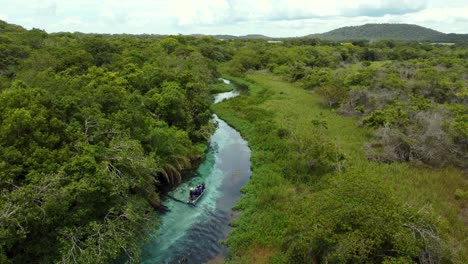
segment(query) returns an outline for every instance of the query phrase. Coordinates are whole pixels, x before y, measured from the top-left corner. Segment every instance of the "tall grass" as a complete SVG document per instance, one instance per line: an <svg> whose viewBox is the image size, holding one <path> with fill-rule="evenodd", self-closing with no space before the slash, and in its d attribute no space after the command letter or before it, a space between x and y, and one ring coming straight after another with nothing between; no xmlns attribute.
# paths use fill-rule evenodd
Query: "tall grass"
<svg viewBox="0 0 468 264"><path fill-rule="evenodd" d="M371 181L375 181L397 201L416 209L429 208L440 217L438 223L439 233L447 242L452 254L449 258L456 263L461 263L468 258L468 229L461 216L462 211L467 205L467 201L454 196L456 190L468 190L468 183L464 174L459 170L450 168L435 170L406 163L381 164L367 160L363 146L372 136L372 131L356 126L357 119L341 116L324 106L319 96L269 74L257 72L246 76L244 80L232 78L236 82L249 85L249 91L241 96L214 106L216 113L239 131L247 140L252 150L252 163L253 173L250 181L243 189L244 195L236 207L243 211L241 217L232 224L236 227L229 237L228 242L233 263L250 263L258 258L258 252L262 252L262 259L267 262L289 262L287 242L292 221L302 218L300 214L292 218L294 204L301 203L314 197L314 193L329 188L337 178L351 181L358 176ZM333 143L335 150L343 154L345 158L342 171L324 173L296 170L289 167L294 163L297 150L291 149L292 135L302 135L309 137L313 133L322 133L323 137ZM314 124L321 124L321 130L314 128ZM292 174L302 174L306 176L298 177ZM317 204L321 201L312 201Z"/></svg>

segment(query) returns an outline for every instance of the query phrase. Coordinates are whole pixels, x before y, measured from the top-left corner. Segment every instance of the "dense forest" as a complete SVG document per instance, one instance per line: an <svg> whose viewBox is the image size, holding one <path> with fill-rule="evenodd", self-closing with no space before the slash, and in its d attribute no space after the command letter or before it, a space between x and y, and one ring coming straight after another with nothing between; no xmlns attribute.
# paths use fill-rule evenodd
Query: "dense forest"
<svg viewBox="0 0 468 264"><path fill-rule="evenodd" d="M213 62L202 55L201 50L205 45L204 40L179 37L158 38L145 36L106 36L63 33L49 34L37 29L28 30L1 22L0 27L0 158L0 263L106 263L123 255L132 260L138 257L138 247L146 235L147 230L157 224L152 207L160 207L158 185L166 183L176 183L180 181L183 170L191 168L191 164L201 158L212 130L209 89L219 75ZM196 49L189 41L201 47Z"/></svg>
<svg viewBox="0 0 468 264"><path fill-rule="evenodd" d="M158 225L153 208L160 207L161 186L179 182L184 171L192 168L203 155L207 141L215 126L211 121L213 111L241 132L251 146L253 173L250 181L243 189L244 195L236 208L242 211L240 218L232 223L234 230L227 240L231 263L418 263L462 263L468 256L468 185L466 176L468 145L468 46L460 44L449 46L387 40L370 43L363 41L336 43L313 38L287 39L280 43L245 39L221 40L205 36L104 35L73 33L48 34L38 29L27 30L0 20L0 263L108 263L116 260L138 262L141 245ZM217 80L222 75L249 88L243 95L211 107L211 94L222 89Z"/></svg>

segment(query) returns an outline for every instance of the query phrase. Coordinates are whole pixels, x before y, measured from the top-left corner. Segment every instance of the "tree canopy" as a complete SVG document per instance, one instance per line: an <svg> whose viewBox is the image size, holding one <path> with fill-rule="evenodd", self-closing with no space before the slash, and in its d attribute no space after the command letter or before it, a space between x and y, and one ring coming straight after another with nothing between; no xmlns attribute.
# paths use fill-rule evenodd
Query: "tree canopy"
<svg viewBox="0 0 468 264"><path fill-rule="evenodd" d="M131 261L138 261L139 248L150 230L158 226L152 208L160 206L159 195L161 184L180 182L182 171L191 168L191 161L203 154L203 147L213 128L209 106L211 102L209 88L219 75L211 60L203 56L191 37L159 38L72 34L66 33L48 34L37 29L27 30L2 22L0 33L0 124L0 263L106 263L122 257Z"/></svg>

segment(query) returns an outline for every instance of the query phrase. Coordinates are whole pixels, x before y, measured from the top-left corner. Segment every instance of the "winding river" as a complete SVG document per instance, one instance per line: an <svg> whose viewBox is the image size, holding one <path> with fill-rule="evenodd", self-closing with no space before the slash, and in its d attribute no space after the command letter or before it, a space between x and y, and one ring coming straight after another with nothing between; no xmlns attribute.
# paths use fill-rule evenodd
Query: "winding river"
<svg viewBox="0 0 468 264"><path fill-rule="evenodd" d="M161 224L157 239L145 245L141 257L142 263L204 263L213 259L226 256L228 250L221 243L226 237L230 229L228 224L235 215L231 209L240 197L240 188L246 184L251 174L250 165L250 158L251 154L246 141L242 138L240 134L221 119L214 115L214 120L218 123L218 127L210 139L208 151L204 160L191 178L187 181L178 186L175 190L167 193L171 196L183 201L187 200L189 188L205 181L207 190L203 197L198 201L195 207L169 199L164 200L163 204L169 208L169 212L157 214ZM239 95L235 90L230 92L218 94L214 99L215 103ZM223 81L229 83L228 79Z"/></svg>

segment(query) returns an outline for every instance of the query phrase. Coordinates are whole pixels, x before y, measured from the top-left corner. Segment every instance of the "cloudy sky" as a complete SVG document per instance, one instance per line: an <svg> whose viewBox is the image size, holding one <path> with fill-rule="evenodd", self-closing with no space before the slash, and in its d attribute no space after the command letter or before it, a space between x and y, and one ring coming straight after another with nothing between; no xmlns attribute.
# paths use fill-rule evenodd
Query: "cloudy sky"
<svg viewBox="0 0 468 264"><path fill-rule="evenodd" d="M143 33L166 34L222 34L241 35L257 33L275 37L290 37L325 32L339 27L369 23L407 23L416 24L447 33L468 33L468 0L357 0L351 1L323 0L159 0L0 0L0 19L15 24L21 25L29 29L34 27L46 30L47 32L70 31L101 33L122 33L139 34Z"/></svg>

